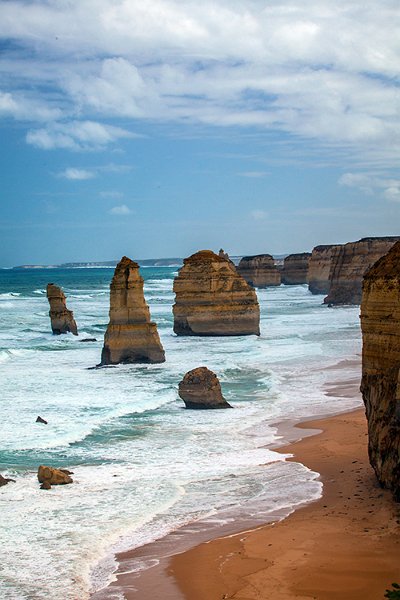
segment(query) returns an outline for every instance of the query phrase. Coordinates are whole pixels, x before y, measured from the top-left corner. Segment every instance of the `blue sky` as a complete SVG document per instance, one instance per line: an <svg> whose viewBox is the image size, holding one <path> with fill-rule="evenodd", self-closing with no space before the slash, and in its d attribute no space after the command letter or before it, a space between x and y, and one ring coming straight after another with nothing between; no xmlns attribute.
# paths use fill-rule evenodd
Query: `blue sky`
<svg viewBox="0 0 400 600"><path fill-rule="evenodd" d="M219 0L199 2L184 0L8 0L0 3L0 118L1 236L0 265L114 259L126 254L134 258L188 255L201 248L225 249L232 254L279 253L311 250L315 244L351 241L369 235L399 235L400 216L400 103L399 80L400 50L400 8L397 0L299 1Z"/></svg>

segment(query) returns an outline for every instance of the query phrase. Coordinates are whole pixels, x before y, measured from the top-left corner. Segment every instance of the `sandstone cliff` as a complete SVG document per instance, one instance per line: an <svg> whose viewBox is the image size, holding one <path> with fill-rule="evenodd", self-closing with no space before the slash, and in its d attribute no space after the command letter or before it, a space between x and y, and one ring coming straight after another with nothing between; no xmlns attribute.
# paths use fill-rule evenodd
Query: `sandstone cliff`
<svg viewBox="0 0 400 600"><path fill-rule="evenodd" d="M372 265L381 257L388 252L395 242L400 240L400 237L376 237L374 238L364 238L356 242L352 242L341 246L337 246L333 249L330 274L330 286L328 295L324 300L325 304L361 304L362 284L363 276Z"/></svg>
<svg viewBox="0 0 400 600"><path fill-rule="evenodd" d="M329 277L331 268L332 256L335 249L341 247L338 245L320 245L313 248L309 263L308 275L309 291L313 294L328 294L330 286L330 281Z"/></svg>
<svg viewBox="0 0 400 600"><path fill-rule="evenodd" d="M253 287L263 288L271 286L279 286L281 283L281 274L275 264L274 258L269 254L260 254L262 255L246 256L241 259L237 268L238 273Z"/></svg>
<svg viewBox="0 0 400 600"><path fill-rule="evenodd" d="M285 257L283 268L281 272L281 279L283 284L290 285L304 284L308 282L308 270L311 253L302 253L292 254Z"/></svg>
<svg viewBox="0 0 400 600"><path fill-rule="evenodd" d="M66 304L66 298L61 288L50 282L47 286L47 296L50 306L49 316L50 316L53 334L62 334L70 332L78 336L77 326L73 316L73 312L67 309Z"/></svg>
<svg viewBox="0 0 400 600"><path fill-rule="evenodd" d="M206 367L198 367L188 372L179 384L179 395L185 403L186 408L195 409L210 409L231 408L230 404L223 397L220 383L215 373L210 370Z"/></svg>
<svg viewBox="0 0 400 600"><path fill-rule="evenodd" d="M184 260L184 264L174 282L174 291L176 295L176 301L173 307L174 321L174 332L178 335L221 336L259 334L259 325L260 313L256 293L237 272L232 263L208 250L204 250L196 253Z"/></svg>
<svg viewBox="0 0 400 600"><path fill-rule="evenodd" d="M363 339L362 364L362 382L361 387L368 423L369 445L369 458L381 485L392 490L396 500L400 502L400 241L370 269L364 278L361 309L361 323Z"/></svg>
<svg viewBox="0 0 400 600"><path fill-rule="evenodd" d="M128 258L124 256L116 267L110 288L110 321L105 336L101 359L101 365L124 363L157 363L165 361L165 355L159 337L156 324L150 321L150 312L144 298L143 287L143 279L139 273L139 265Z"/></svg>

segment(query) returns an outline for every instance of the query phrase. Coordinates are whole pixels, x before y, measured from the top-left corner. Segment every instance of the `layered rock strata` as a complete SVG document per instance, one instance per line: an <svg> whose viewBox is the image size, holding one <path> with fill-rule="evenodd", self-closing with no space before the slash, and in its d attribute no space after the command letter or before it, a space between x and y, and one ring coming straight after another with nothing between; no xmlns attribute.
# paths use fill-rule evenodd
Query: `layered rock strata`
<svg viewBox="0 0 400 600"><path fill-rule="evenodd" d="M67 309L66 304L66 298L61 288L52 283L48 283L46 292L50 307L49 315L51 320L52 333L56 335L63 334L70 332L75 335L78 335L77 326L73 316L73 312Z"/></svg>
<svg viewBox="0 0 400 600"><path fill-rule="evenodd" d="M149 308L145 301L143 290L143 279L139 273L139 265L127 257L123 257L116 267L110 287L110 319L105 336L100 365L124 363L160 363L165 361L165 354L158 333L156 324L150 321L150 315Z"/></svg>
<svg viewBox="0 0 400 600"><path fill-rule="evenodd" d="M210 409L231 408L230 404L223 397L220 383L216 374L206 367L198 367L188 372L180 383L178 392L181 399L185 402L186 408L193 409Z"/></svg>
<svg viewBox="0 0 400 600"><path fill-rule="evenodd" d="M329 278L330 280L330 286L328 296L324 299L324 303L333 305L344 304L360 304L361 302L363 276L375 262L389 251L396 241L400 240L400 237L377 237L373 238L364 238L358 241L335 247L332 254L331 267Z"/></svg>
<svg viewBox="0 0 400 600"><path fill-rule="evenodd" d="M259 335L260 311L256 293L237 272L234 266L231 262L209 250L204 250L196 253L184 260L184 264L174 282L174 291L176 295L176 300L173 307L174 321L174 331L177 335L190 336L212 336Z"/></svg>
<svg viewBox="0 0 400 600"><path fill-rule="evenodd" d="M332 257L335 250L340 245L318 245L312 251L311 256L309 261L308 278L309 291L313 294L317 295L320 294L326 294L329 292L330 284L330 273L332 261Z"/></svg>
<svg viewBox="0 0 400 600"><path fill-rule="evenodd" d="M306 284L308 281L308 270L311 253L303 253L291 254L284 258L284 264L281 273L281 280L284 285L293 285Z"/></svg>
<svg viewBox="0 0 400 600"><path fill-rule="evenodd" d="M391 490L396 500L400 502L400 241L392 249L373 266L364 277L361 310L361 323L363 340L362 361L362 377L361 390L366 409L368 423L369 449L369 458L381 485Z"/></svg>
<svg viewBox="0 0 400 600"><path fill-rule="evenodd" d="M261 255L250 256L246 256L241 259L237 268L238 273L244 278L247 283L253 287L262 288L273 286L279 286L281 283L281 274L275 263L273 256L269 254L259 254Z"/></svg>

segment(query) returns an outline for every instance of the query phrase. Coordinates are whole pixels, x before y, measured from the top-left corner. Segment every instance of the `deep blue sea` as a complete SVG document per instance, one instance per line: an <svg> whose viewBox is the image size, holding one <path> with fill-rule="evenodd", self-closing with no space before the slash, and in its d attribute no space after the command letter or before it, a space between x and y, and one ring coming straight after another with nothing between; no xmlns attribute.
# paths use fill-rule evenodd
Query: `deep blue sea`
<svg viewBox="0 0 400 600"><path fill-rule="evenodd" d="M115 567L114 552L151 542L182 525L226 511L245 510L262 520L275 511L290 512L295 506L320 496L321 486L316 474L267 447L278 440L276 423L284 419L295 419L338 412L355 406L358 401L344 396L325 396L325 386L338 376L334 366L360 353L359 307L330 309L322 305L322 296L311 296L306 286L284 286L257 291L261 308L261 336L214 338L175 337L172 328L173 280L178 267L149 267L141 269L152 317L157 324L168 361L159 365L127 365L91 370L99 362L109 307L109 285L114 269L99 268L75 269L0 270L0 364L2 417L0 423L0 472L17 480L0 489L0 545L3 551L0 563L0 596L2 600L84 600L108 582ZM204 365L217 372L224 394L234 411L186 411L177 393L178 382L189 369ZM79 327L79 336L52 336L45 290L48 281L62 286ZM55 487L50 491L40 491L36 476L39 464L66 467L74 472L72 485ZM340 368L340 378L354 377L353 366ZM38 414L48 421L48 425L35 423ZM95 343L81 343L84 337L96 337Z"/></svg>

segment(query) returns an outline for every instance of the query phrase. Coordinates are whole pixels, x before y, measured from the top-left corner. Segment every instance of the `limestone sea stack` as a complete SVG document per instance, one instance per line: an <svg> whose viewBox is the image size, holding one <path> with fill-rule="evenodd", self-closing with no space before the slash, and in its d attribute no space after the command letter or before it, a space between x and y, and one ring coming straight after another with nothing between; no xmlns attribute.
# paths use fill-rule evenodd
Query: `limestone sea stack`
<svg viewBox="0 0 400 600"><path fill-rule="evenodd" d="M329 292L330 284L330 273L333 253L335 249L339 247L339 245L317 245L312 251L309 262L308 275L308 283L310 292L315 295L322 294L326 294Z"/></svg>
<svg viewBox="0 0 400 600"><path fill-rule="evenodd" d="M311 253L304 252L304 253L291 254L286 257L285 256L283 268L281 272L281 280L284 285L293 285L306 284L308 281L308 270Z"/></svg>
<svg viewBox="0 0 400 600"><path fill-rule="evenodd" d="M188 372L179 384L179 395L185 403L187 409L209 409L232 408L229 404L223 397L220 383L216 374L206 367L198 367Z"/></svg>
<svg viewBox="0 0 400 600"><path fill-rule="evenodd" d="M156 324L150 321L150 313L144 297L143 288L143 279L139 273L139 265L128 258L124 256L116 267L110 287L110 319L105 336L100 365L124 363L160 363L165 361L165 354L158 333Z"/></svg>
<svg viewBox="0 0 400 600"><path fill-rule="evenodd" d="M369 448L369 458L381 485L391 490L396 500L400 502L400 241L371 268L364 277L361 308L361 324L363 341L362 360L362 377L361 390L366 409L368 424Z"/></svg>
<svg viewBox="0 0 400 600"><path fill-rule="evenodd" d="M234 266L231 262L209 250L202 250L185 259L184 264L174 282L174 291L176 295L176 300L173 307L174 321L174 331L177 335L188 336L228 336L260 334L259 326L260 312L256 293L237 272Z"/></svg>
<svg viewBox="0 0 400 600"><path fill-rule="evenodd" d="M61 288L50 282L47 286L47 296L50 306L49 314L51 321L52 332L56 335L63 334L70 332L74 335L78 335L77 326L73 316L73 312L67 309L66 304L66 298Z"/></svg>
<svg viewBox="0 0 400 600"><path fill-rule="evenodd" d="M273 256L269 254L259 254L261 255L246 256L241 259L237 268L238 273L244 278L247 283L253 287L262 288L273 286L279 286L281 283L281 274L276 265Z"/></svg>
<svg viewBox="0 0 400 600"><path fill-rule="evenodd" d="M346 304L361 304L362 284L364 275L375 262L389 251L396 241L400 241L400 237L370 237L336 247L333 251L332 255L330 275L330 286L328 295L324 300L324 304L331 304L335 305Z"/></svg>

